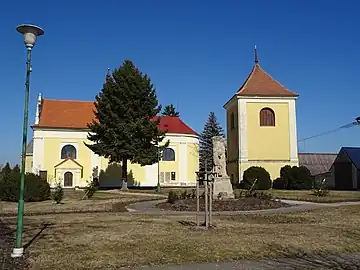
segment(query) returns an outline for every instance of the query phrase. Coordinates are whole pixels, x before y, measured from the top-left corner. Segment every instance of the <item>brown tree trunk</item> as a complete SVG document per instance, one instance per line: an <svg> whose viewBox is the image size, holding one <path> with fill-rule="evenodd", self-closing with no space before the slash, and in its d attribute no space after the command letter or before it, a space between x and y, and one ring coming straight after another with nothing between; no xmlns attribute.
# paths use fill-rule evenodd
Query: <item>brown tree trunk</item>
<svg viewBox="0 0 360 270"><path fill-rule="evenodd" d="M122 188L120 189L125 190L129 189L127 187L127 159L125 158L123 158L122 163Z"/></svg>

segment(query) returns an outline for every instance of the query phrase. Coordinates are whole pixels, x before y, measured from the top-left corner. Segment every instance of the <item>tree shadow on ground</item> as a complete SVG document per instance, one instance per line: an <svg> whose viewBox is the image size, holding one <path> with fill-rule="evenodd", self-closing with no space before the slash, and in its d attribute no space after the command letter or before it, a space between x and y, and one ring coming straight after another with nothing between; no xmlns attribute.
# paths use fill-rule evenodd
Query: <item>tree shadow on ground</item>
<svg viewBox="0 0 360 270"><path fill-rule="evenodd" d="M341 270L360 269L360 253L344 253L333 255L321 254L323 253L307 254L299 249L293 248L286 248L286 250L282 247L274 245L270 245L268 249L276 254L277 259L263 260L259 262L264 269L292 269L296 270L309 269L336 269Z"/></svg>
<svg viewBox="0 0 360 270"><path fill-rule="evenodd" d="M99 176L99 182L100 188L120 188L122 185L122 166L116 163L111 163L106 169L105 171L101 169ZM128 187L134 187L139 186L140 183L135 180L132 170L131 169L128 173L127 177L128 181Z"/></svg>

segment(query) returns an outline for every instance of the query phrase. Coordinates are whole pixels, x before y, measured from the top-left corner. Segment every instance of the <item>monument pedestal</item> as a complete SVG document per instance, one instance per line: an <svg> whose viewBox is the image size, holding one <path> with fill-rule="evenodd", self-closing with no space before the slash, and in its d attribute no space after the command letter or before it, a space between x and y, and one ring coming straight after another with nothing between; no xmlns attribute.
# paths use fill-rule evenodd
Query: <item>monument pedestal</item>
<svg viewBox="0 0 360 270"><path fill-rule="evenodd" d="M218 199L219 197L219 193L221 198L226 199L234 198L234 195L232 185L230 179L230 177L215 177L213 185L213 197L214 199Z"/></svg>

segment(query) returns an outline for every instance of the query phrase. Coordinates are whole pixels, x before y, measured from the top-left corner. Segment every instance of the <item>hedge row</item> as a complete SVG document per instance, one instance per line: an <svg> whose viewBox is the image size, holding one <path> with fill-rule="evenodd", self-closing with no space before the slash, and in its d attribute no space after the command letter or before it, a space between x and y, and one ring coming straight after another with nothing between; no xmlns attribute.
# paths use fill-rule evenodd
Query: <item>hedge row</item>
<svg viewBox="0 0 360 270"><path fill-rule="evenodd" d="M20 178L21 175L18 165L11 169L7 164L0 173L0 200L4 201L8 201L17 202L19 198ZM32 173L28 173L25 175L24 190L24 201L29 202L42 201L50 199L51 192L49 184L39 176Z"/></svg>

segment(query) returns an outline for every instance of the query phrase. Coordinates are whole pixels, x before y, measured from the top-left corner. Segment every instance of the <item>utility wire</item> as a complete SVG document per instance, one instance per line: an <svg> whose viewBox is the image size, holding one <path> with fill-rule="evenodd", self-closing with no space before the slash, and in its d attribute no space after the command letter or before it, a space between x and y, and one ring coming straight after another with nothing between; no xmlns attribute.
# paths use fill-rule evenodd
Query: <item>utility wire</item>
<svg viewBox="0 0 360 270"><path fill-rule="evenodd" d="M355 119L358 121L355 121L351 123L347 124L337 128L315 135L299 140L297 141L300 142L305 141L311 139L322 136L336 132L342 129L348 128L352 127L356 125L360 125L360 121L357 120L359 119Z"/></svg>

